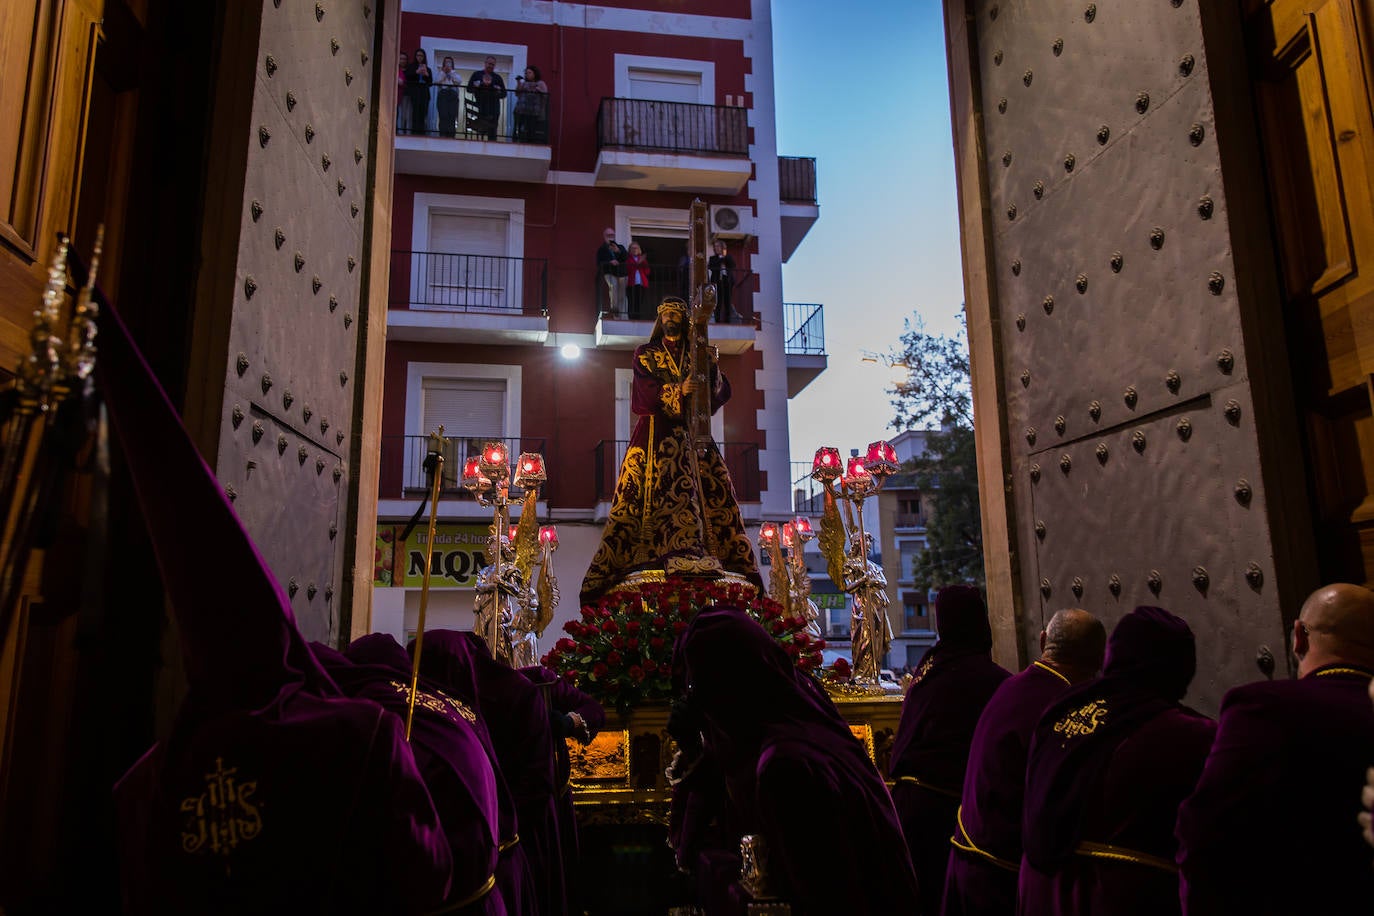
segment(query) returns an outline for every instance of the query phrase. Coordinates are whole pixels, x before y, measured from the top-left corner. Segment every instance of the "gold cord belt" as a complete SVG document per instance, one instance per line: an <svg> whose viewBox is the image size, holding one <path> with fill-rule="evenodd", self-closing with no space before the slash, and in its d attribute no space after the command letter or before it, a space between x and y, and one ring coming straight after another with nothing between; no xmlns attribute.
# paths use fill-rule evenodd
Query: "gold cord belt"
<svg viewBox="0 0 1374 916"><path fill-rule="evenodd" d="M951 837L951 844L961 851L979 856L1001 868L1014 873L1019 872L1019 864L999 857L978 847L972 840L962 822L962 804L956 814L956 819L958 834Z"/></svg>
<svg viewBox="0 0 1374 916"><path fill-rule="evenodd" d="M1143 852L1113 845L1085 841L1076 846L1075 853L1083 856L1140 865L1158 869L1173 874L1178 874L1178 867L1174 862Z"/></svg>
<svg viewBox="0 0 1374 916"><path fill-rule="evenodd" d="M912 776L900 776L896 781L900 783L909 783L932 792L957 800L961 799L961 793L933 785L923 781L916 777Z"/></svg>
<svg viewBox="0 0 1374 916"><path fill-rule="evenodd" d="M520 839L518 832L509 839L501 843L498 848L498 853L504 853L519 843Z"/></svg>
<svg viewBox="0 0 1374 916"><path fill-rule="evenodd" d="M439 909L430 912L427 916L440 916L444 914L455 913L475 903L492 891L495 886L496 880L494 872L483 884L472 893L463 899L445 905Z"/></svg>

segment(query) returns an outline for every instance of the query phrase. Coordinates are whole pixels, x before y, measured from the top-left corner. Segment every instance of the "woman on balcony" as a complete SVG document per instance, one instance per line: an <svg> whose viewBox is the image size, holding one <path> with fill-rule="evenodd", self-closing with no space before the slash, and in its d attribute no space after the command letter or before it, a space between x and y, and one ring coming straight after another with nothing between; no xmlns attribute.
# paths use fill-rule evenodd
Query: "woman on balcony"
<svg viewBox="0 0 1374 916"><path fill-rule="evenodd" d="M411 111L410 131L416 133L427 133L427 119L431 86L433 79L432 73L427 64L427 55L423 49L416 49L411 62L405 70L405 96Z"/></svg>
<svg viewBox="0 0 1374 916"><path fill-rule="evenodd" d="M525 69L523 76L517 76L515 119L515 142L538 143L546 143L548 136L547 124L548 112L548 85L542 80L539 68L532 65Z"/></svg>
<svg viewBox="0 0 1374 916"><path fill-rule="evenodd" d="M650 267L638 243L632 242L628 248L629 255L626 263L628 312L630 320L644 320L643 305L649 281Z"/></svg>
<svg viewBox="0 0 1374 916"><path fill-rule="evenodd" d="M708 260L708 282L716 285L717 299L715 318L716 323L729 323L733 312L731 301L734 273L736 265L732 257L728 254L725 241L717 238L712 245L714 253Z"/></svg>

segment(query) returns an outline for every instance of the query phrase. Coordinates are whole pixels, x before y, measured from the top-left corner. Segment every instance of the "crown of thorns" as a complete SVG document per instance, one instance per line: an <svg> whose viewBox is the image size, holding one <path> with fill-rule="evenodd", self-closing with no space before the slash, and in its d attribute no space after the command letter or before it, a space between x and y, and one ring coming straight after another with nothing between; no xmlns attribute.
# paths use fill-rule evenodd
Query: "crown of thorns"
<svg viewBox="0 0 1374 916"><path fill-rule="evenodd" d="M676 297L665 297L657 308L657 314L661 316L669 312L674 312L685 315L687 310L687 304L683 299Z"/></svg>

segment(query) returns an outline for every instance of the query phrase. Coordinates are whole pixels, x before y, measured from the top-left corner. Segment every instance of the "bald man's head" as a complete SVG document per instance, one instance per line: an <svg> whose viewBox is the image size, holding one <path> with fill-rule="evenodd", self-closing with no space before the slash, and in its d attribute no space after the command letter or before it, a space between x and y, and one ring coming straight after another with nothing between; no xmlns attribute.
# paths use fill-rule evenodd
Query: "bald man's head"
<svg viewBox="0 0 1374 916"><path fill-rule="evenodd" d="M1344 583L1336 583L1317 589L1303 604L1299 618L1294 624L1293 641L1294 652L1299 657L1299 677L1327 664L1342 662L1374 668L1374 592L1360 586Z"/></svg>
<svg viewBox="0 0 1374 916"><path fill-rule="evenodd" d="M1107 636L1104 625L1087 610L1075 609L1061 609L1051 617L1042 636L1042 659L1055 665L1072 680L1080 680L1093 676L1102 666Z"/></svg>

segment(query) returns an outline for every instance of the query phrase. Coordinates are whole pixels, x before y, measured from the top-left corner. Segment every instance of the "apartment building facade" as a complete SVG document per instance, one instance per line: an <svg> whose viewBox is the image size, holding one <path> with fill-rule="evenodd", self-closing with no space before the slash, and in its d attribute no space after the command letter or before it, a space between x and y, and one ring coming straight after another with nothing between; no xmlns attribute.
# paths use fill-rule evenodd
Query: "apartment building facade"
<svg viewBox="0 0 1374 916"><path fill-rule="evenodd" d="M423 501L426 436L443 425L448 473L442 492L427 626L470 627L474 585L493 514L462 489L455 472L487 441L504 440L511 454L539 452L549 471L537 505L541 524L556 526L560 546L553 560L562 592L552 629L577 611L576 593L600 535L630 431L631 351L649 338L658 298L687 291L688 207L698 197L709 205L711 229L731 259L729 305L716 313L709 333L734 392L713 422L747 525L791 512L787 401L826 367L822 307L784 303L781 268L818 217L814 160L780 157L776 145L770 8L767 0L712 0L691 5L645 0L588 6L496 0L469 16L438 0L407 0L401 9L401 49L411 62L409 76L398 70L398 101L373 629L406 636L416 628L426 532L421 524L403 541L404 525ZM639 244L650 270L640 309L605 282L596 255L608 227L621 245ZM414 65L423 50L429 81Z"/></svg>

